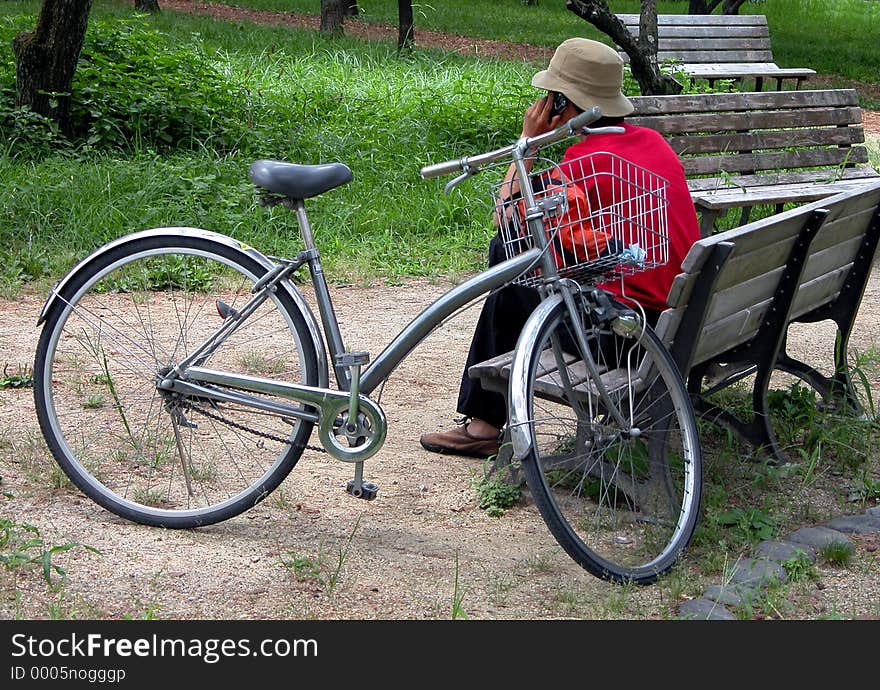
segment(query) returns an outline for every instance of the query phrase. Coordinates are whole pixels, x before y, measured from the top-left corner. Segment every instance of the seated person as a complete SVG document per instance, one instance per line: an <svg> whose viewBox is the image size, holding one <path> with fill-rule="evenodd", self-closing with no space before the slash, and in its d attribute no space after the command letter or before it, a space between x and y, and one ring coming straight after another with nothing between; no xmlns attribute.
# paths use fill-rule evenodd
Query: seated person
<svg viewBox="0 0 880 690"><path fill-rule="evenodd" d="M574 181L580 176L568 174L576 160L595 152L609 152L659 175L668 181L667 195L668 263L600 285L613 297L627 303L638 302L652 327L666 305L666 296L690 246L700 237L697 218L680 161L668 143L654 130L625 123L624 118L634 111L632 104L622 93L623 63L616 51L603 43L581 38L571 38L558 47L547 69L534 74L531 84L549 92L526 109L521 136L534 137L559 126L582 111L599 105L604 117L591 126L621 126L625 132L584 136L566 150L560 163L560 169ZM498 453L502 429L508 417L504 395L483 389L479 380L470 378L467 373L470 366L513 350L524 324L541 299L536 290L520 285L511 285L487 297L478 321L462 376L457 407L462 422L450 431L424 434L420 440L422 446L432 452L487 458ZM495 235L489 246L489 266L494 265L506 259L502 237ZM501 186L513 189L515 170L511 165Z"/></svg>

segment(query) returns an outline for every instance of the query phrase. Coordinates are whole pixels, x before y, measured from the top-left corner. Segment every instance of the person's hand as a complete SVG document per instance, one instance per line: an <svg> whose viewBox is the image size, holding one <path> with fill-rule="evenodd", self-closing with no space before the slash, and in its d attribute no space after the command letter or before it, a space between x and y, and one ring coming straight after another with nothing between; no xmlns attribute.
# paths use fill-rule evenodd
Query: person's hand
<svg viewBox="0 0 880 690"><path fill-rule="evenodd" d="M544 133L558 126L562 121L562 114L557 115L550 119L552 104L552 99L549 93L547 96L539 99L526 110L523 121L522 136L533 137Z"/></svg>

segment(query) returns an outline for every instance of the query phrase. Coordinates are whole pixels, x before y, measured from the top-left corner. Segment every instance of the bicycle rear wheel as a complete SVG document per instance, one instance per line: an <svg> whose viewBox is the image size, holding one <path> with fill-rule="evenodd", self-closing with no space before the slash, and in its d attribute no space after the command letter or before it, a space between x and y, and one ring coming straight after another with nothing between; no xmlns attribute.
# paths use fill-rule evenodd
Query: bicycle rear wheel
<svg viewBox="0 0 880 690"><path fill-rule="evenodd" d="M96 257L71 277L48 314L37 348L34 369L36 410L45 439L59 465L77 487L103 507L131 521L158 526L186 528L222 521L252 507L278 486L298 460L314 425L310 422L241 406L167 393L156 388L159 381L249 300L252 286L268 270L261 263L225 243L201 236L167 234L137 238ZM200 364L207 367L312 385L318 384L317 355L304 316L286 290L278 289Z"/></svg>
<svg viewBox="0 0 880 690"><path fill-rule="evenodd" d="M602 402L583 364L584 354L577 345L569 311L561 302L541 323L529 353L526 389L532 449L522 466L533 498L555 539L576 562L598 577L618 582L650 583L671 568L693 535L699 510L701 490L701 456L695 419L686 389L670 355L650 328L643 327L638 319L597 326L591 323L591 311L584 295L577 296L578 319L587 336L588 346L622 420L616 418Z"/></svg>

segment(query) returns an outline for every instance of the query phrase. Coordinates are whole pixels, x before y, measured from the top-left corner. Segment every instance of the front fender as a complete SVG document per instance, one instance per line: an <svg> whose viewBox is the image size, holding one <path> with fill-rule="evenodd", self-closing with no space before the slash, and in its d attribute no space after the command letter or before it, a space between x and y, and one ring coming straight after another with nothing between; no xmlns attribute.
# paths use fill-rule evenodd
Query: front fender
<svg viewBox="0 0 880 690"><path fill-rule="evenodd" d="M513 448L514 460L522 461L531 450L532 440L530 414L526 392L529 373L529 362L532 350L535 346L543 323L562 301L562 296L557 293L542 301L528 319L518 339L510 372L508 393L509 407L509 418L508 429Z"/></svg>
<svg viewBox="0 0 880 690"><path fill-rule="evenodd" d="M170 238L184 236L195 237L221 244L257 262L268 270L275 266L274 262L256 249L225 235L204 229L185 227L164 227L140 231L126 235L101 246L81 261L56 283L45 301L37 322L38 326L44 322L60 296L64 295L73 276L109 252L123 246L143 239L166 236ZM284 280L280 284L302 313L315 348L319 366L319 385L325 388L328 384L328 365L323 341L318 323L301 293L289 280Z"/></svg>

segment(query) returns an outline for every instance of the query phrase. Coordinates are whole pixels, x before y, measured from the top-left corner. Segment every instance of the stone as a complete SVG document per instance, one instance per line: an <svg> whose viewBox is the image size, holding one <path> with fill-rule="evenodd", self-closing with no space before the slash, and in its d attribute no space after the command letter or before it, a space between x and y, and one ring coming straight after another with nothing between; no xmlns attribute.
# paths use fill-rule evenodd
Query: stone
<svg viewBox="0 0 880 690"><path fill-rule="evenodd" d="M880 517L880 506L877 506L867 509L866 514L875 517Z"/></svg>
<svg viewBox="0 0 880 690"><path fill-rule="evenodd" d="M817 527L805 527L797 530L785 538L786 541L805 544L811 546L817 550L821 550L833 543L842 543L852 547L852 541L844 534L839 531L826 527L819 526Z"/></svg>
<svg viewBox="0 0 880 690"><path fill-rule="evenodd" d="M722 605L714 601L707 599L701 598L687 601L682 604L679 609L679 618L689 620L737 620L735 615Z"/></svg>
<svg viewBox="0 0 880 690"><path fill-rule="evenodd" d="M813 547L806 544L786 541L776 541L766 540L757 545L754 550L754 554L756 558L763 558L780 563L792 559L797 559L799 554L803 554L811 564L816 561L816 551Z"/></svg>
<svg viewBox="0 0 880 690"><path fill-rule="evenodd" d="M856 515L836 518L828 522L825 526L843 533L854 534L871 534L880 532L880 517L875 517L868 515Z"/></svg>
<svg viewBox="0 0 880 690"><path fill-rule="evenodd" d="M703 594L703 598L717 602L721 604L736 607L747 605L755 598L756 594L755 590L748 586L742 585L729 584L727 585L713 585L707 588Z"/></svg>
<svg viewBox="0 0 880 690"><path fill-rule="evenodd" d="M787 572L777 563L764 559L742 558L734 567L731 577L731 581L737 584L759 587L778 582L786 582L788 578Z"/></svg>

